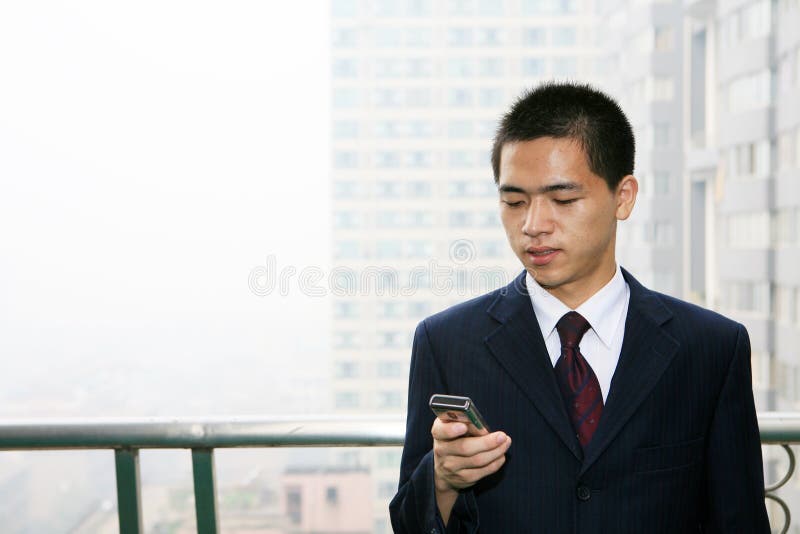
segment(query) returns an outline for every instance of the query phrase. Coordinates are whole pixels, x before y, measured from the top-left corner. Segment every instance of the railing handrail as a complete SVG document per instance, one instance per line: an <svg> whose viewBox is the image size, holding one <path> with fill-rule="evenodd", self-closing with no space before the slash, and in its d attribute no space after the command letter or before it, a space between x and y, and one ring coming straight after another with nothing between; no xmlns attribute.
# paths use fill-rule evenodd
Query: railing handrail
<svg viewBox="0 0 800 534"><path fill-rule="evenodd" d="M402 446L404 438L405 424L403 415L354 415L342 416L326 415L276 416L262 417L250 416L107 418L88 418L0 420L0 450L79 449L158 448L298 447L371 446ZM762 443L800 443L800 412L765 412L758 415Z"/></svg>
<svg viewBox="0 0 800 534"><path fill-rule="evenodd" d="M186 417L32 419L0 420L0 450L85 449L114 449L117 489L117 503L120 534L139 534L143 532L141 491L138 450L154 448L191 448L193 472L196 522L199 534L215 534L219 533L214 466L214 449L236 447L266 447L401 446L404 440L405 422L402 415L383 414L343 416L293 416L287 415L266 417L244 416ZM762 444L780 444L789 456L789 468L782 480L765 489L765 498L775 501L782 508L785 518L781 534L787 533L791 522L790 510L785 501L774 493L794 475L795 456L787 444L800 443L800 412L767 412L758 415Z"/></svg>

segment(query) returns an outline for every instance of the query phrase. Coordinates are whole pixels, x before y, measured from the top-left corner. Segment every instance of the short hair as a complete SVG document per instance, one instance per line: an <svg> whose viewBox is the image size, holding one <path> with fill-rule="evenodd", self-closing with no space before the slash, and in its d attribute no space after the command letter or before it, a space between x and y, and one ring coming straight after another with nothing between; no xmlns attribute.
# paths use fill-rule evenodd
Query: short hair
<svg viewBox="0 0 800 534"><path fill-rule="evenodd" d="M570 82L546 82L524 93L502 118L494 139L491 158L495 182L499 182L501 152L504 145L513 142L534 140L542 137L569 138L578 142L586 155L590 170L605 180L612 192L624 177L633 173L635 153L635 142L632 128L622 109L614 99L589 85Z"/></svg>

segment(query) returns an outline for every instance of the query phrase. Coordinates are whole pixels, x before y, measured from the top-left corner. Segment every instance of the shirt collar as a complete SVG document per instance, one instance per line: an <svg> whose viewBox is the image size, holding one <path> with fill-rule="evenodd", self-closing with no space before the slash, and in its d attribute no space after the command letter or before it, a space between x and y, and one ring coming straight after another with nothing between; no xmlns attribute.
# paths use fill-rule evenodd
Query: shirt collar
<svg viewBox="0 0 800 534"><path fill-rule="evenodd" d="M610 281L575 310L587 320L600 340L606 347L610 348L620 317L627 292L626 283L617 264L614 275ZM544 338L548 337L553 331L559 319L571 309L562 302L539 285L531 275L526 273L526 284L532 304Z"/></svg>

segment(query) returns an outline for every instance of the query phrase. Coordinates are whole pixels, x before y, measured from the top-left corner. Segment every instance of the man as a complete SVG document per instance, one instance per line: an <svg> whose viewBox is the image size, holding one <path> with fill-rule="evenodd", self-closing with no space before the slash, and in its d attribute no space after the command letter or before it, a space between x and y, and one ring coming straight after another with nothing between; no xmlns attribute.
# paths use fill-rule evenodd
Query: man
<svg viewBox="0 0 800 534"><path fill-rule="evenodd" d="M749 338L743 326L712 312L645 288L615 262L616 223L629 217L639 188L633 175L634 139L629 122L613 99L587 85L546 83L523 96L503 118L493 146L492 163L500 198L501 219L511 246L526 269L510 285L425 319L417 328L412 351L406 439L403 452L399 490L389 507L396 533L638 533L768 533L759 435L752 393ZM470 396L494 433L470 437L464 424L435 419L427 404L432 393Z"/></svg>

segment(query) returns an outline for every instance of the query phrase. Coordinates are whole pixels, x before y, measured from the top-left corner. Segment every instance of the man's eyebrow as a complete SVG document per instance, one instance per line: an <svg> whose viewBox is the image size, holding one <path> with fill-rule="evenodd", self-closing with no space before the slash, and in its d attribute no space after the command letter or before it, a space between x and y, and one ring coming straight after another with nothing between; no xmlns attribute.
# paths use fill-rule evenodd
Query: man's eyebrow
<svg viewBox="0 0 800 534"><path fill-rule="evenodd" d="M539 187L536 191L539 194L544 194L559 191L579 191L583 189L581 184L574 182L561 182L559 183L551 184ZM498 192L503 193L529 193L524 189L517 186L505 184L505 185L498 186Z"/></svg>

